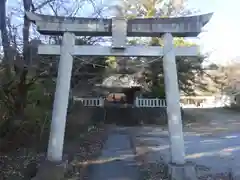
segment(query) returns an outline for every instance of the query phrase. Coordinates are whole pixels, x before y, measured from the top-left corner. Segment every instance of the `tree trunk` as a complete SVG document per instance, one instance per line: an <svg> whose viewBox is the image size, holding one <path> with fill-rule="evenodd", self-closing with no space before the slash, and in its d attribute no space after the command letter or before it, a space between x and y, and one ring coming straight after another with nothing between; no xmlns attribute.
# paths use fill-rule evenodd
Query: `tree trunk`
<svg viewBox="0 0 240 180"><path fill-rule="evenodd" d="M24 110L27 104L27 99L28 89L26 84L28 72L31 65L30 56L29 35L30 21L26 18L28 17L24 16L24 20L23 33L23 60L24 65L22 69L21 68L20 80L17 86L18 93L18 97L16 97L15 106L15 111L16 119L19 120L24 120ZM30 11L31 6L32 4L32 0L23 0L24 8L25 11Z"/></svg>
<svg viewBox="0 0 240 180"><path fill-rule="evenodd" d="M30 61L29 40L29 33L30 23L31 23L26 16L25 14L24 18L23 35L23 52L24 62L26 66L30 65L31 59ZM32 0L23 0L24 8L24 10L25 12L30 11L32 4Z"/></svg>
<svg viewBox="0 0 240 180"><path fill-rule="evenodd" d="M1 0L0 3L0 26L2 42L4 54L3 63L6 68L6 77L4 78L3 79L4 82L8 80L11 76L11 66L12 60L10 56L9 49L10 51L10 43L8 35L8 33L6 25L6 0Z"/></svg>

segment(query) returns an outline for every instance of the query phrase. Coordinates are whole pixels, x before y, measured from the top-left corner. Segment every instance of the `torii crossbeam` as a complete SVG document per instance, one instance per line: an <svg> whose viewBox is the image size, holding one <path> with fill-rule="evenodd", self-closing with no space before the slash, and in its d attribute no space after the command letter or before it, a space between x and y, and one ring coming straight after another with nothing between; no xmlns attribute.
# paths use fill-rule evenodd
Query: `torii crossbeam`
<svg viewBox="0 0 240 180"><path fill-rule="evenodd" d="M203 15L183 17L167 18L139 18L131 19L127 20L127 36L132 37L159 37L166 33L170 33L176 37L195 37L202 31L202 27L212 18L213 13L203 14ZM91 18L75 17L66 17L62 16L54 17L56 16L43 15L27 12L26 14L29 19L37 25L38 30L41 34L50 35L63 35L66 31L74 33L77 36L112 36L113 25L112 19Z"/></svg>

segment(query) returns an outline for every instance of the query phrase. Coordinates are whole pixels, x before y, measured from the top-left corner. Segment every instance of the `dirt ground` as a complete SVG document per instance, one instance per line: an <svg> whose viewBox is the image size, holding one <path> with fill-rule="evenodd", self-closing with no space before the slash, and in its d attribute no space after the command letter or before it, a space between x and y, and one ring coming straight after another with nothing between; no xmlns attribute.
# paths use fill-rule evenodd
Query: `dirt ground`
<svg viewBox="0 0 240 180"><path fill-rule="evenodd" d="M234 110L223 108L187 108L183 111L190 117L189 122L185 124L184 129L186 131L192 131L197 133L214 134L223 132L227 132L231 133L240 131L240 112L238 112Z"/></svg>
<svg viewBox="0 0 240 180"><path fill-rule="evenodd" d="M64 149L64 160L68 160L69 164L69 168L66 174L66 179L72 179L74 178L83 179L86 174L86 168L89 161L100 153L104 141L105 141L107 134L107 128L105 125L91 126L84 126L81 119L85 119L89 118L86 112L84 117L81 111L77 111L67 118L69 122L66 131ZM37 169L40 163L45 160L46 156L46 149L48 142L48 135L47 133L39 148L39 143L28 143L27 146L16 146L16 148L10 151L0 152L0 180L29 180L36 175ZM35 145L38 144L38 147Z"/></svg>
<svg viewBox="0 0 240 180"><path fill-rule="evenodd" d="M240 146L239 140L240 134L238 132L240 129L240 113L222 108L215 109L185 109L188 119L184 126L186 149L186 157L196 164L200 171L207 172L198 177L205 180L212 175L210 169L213 167L218 170L222 168L221 165L229 162L230 157L232 164L227 164L227 168L240 169L234 166L240 159L237 146ZM65 139L64 158L69 160L70 165L66 175L66 179L88 179L87 174L87 166L95 157L99 155L108 134L108 128L105 124L97 127L88 129L81 123L83 119L88 119L89 113L85 112L85 117L81 116L82 112L73 115L70 125L68 125ZM142 169L145 174L144 176L149 179L163 179L167 177L165 163L161 163L168 156L169 148L167 126L163 127L150 125L143 127L129 127L131 134L135 134L136 141L136 153L140 153L139 160L145 164ZM0 154L0 180L30 180L36 173L37 167L45 158L48 136L46 139L41 150L37 150L34 146L18 148L10 152ZM119 115L117 117L115 111L109 118L114 120L123 118L125 121L134 117L130 112L123 113L123 111L118 110ZM216 171L214 179L221 180L229 179L229 174L220 173Z"/></svg>

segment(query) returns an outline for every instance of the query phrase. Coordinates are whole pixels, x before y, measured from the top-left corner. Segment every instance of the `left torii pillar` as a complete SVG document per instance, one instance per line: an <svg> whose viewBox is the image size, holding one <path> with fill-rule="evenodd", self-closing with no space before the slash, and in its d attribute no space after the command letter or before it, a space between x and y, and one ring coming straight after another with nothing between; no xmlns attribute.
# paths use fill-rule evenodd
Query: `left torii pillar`
<svg viewBox="0 0 240 180"><path fill-rule="evenodd" d="M75 35L69 32L65 32L63 35L60 53L60 61L58 67L58 73L54 101L51 126L49 142L47 156L47 160L41 165L37 174L34 179L39 180L59 180L63 178L65 171L67 162L63 162L63 149L65 130L67 112L69 96L72 70L73 62L73 58L72 54L74 50L75 40Z"/></svg>
<svg viewBox="0 0 240 180"><path fill-rule="evenodd" d="M74 50L75 42L75 36L73 33L65 32L63 35L60 54L60 61L58 67L58 73L54 101L51 126L49 142L47 156L48 160L55 162L60 162L62 161L64 140L66 120L68 106L70 87L71 78L73 62L73 58L72 54Z"/></svg>

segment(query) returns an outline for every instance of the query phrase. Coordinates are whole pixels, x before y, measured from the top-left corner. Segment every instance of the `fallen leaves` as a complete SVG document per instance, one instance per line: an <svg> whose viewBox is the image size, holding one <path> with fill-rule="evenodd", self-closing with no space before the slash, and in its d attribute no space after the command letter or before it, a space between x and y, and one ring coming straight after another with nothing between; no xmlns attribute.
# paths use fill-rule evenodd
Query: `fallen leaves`
<svg viewBox="0 0 240 180"><path fill-rule="evenodd" d="M107 134L106 129L102 128L93 128L95 129L91 129L83 139L79 141L78 147L76 152L71 162L69 162L70 166L66 175L66 179L71 179L75 178L82 179L86 179L87 177L87 166L93 162L94 162L96 158L100 153Z"/></svg>
<svg viewBox="0 0 240 180"><path fill-rule="evenodd" d="M66 150L64 155L73 156L69 163L70 163L69 169L66 175L66 179L72 179L75 177L79 177L85 174L84 169L87 163L80 166L75 166L77 167L71 166L75 163L92 161L100 152L104 141L106 136L106 130L102 127L98 128L90 128L86 134L74 140L74 146L71 142L70 144L66 143L65 148ZM16 179L20 180L30 176L34 173L33 171L41 162L45 160L45 152L38 153L33 149L29 149L21 148L13 152L4 154L0 154L0 180ZM30 165L34 163L36 165Z"/></svg>

